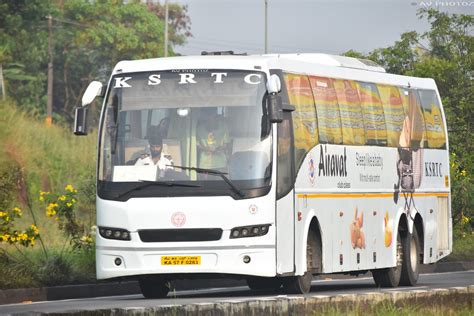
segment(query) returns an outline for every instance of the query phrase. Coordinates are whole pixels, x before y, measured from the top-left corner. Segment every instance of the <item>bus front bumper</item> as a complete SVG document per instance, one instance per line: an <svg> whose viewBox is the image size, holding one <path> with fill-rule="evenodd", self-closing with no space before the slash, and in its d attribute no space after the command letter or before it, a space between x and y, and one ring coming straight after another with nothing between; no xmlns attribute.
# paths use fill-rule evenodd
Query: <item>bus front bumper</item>
<svg viewBox="0 0 474 316"><path fill-rule="evenodd" d="M276 275L276 253L274 245L230 246L165 247L124 247L104 246L96 245L96 255L97 279L103 279L151 274L215 274L226 274L247 275L271 277ZM179 258L192 258L191 263L177 260L165 262L165 259L175 259Z"/></svg>

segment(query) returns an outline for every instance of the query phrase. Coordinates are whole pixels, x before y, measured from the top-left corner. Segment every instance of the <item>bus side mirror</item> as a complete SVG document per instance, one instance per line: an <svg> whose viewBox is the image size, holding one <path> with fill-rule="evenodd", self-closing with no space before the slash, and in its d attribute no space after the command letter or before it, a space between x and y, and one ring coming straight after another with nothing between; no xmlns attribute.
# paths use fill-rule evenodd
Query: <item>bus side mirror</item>
<svg viewBox="0 0 474 316"><path fill-rule="evenodd" d="M267 98L268 110L269 119L271 123L279 123L283 121L282 102L281 96L277 94L269 94Z"/></svg>
<svg viewBox="0 0 474 316"><path fill-rule="evenodd" d="M78 136L83 136L87 135L87 108L85 107L76 107L75 112L74 130L74 134Z"/></svg>
<svg viewBox="0 0 474 316"><path fill-rule="evenodd" d="M97 96L102 96L104 95L103 90L103 86L101 82L97 81L92 81L88 86L82 97L82 107L84 107L92 103Z"/></svg>
<svg viewBox="0 0 474 316"><path fill-rule="evenodd" d="M277 74L272 74L267 82L267 92L270 94L276 94L280 92L281 90L281 83L280 79Z"/></svg>

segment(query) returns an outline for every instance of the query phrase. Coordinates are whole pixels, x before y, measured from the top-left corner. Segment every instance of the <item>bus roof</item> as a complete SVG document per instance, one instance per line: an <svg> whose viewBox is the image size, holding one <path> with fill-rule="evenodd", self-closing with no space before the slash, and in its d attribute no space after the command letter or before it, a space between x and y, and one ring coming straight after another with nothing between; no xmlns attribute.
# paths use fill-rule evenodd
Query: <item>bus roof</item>
<svg viewBox="0 0 474 316"><path fill-rule="evenodd" d="M254 55L214 55L210 54L202 56L182 56L125 61L121 61L115 66L113 74L150 71L177 70L181 71L195 69L224 69L268 71L274 69L303 74L372 82L428 89L437 89L433 79L410 77L386 73L384 68L372 61L343 56L315 53L302 53L300 54L276 54Z"/></svg>

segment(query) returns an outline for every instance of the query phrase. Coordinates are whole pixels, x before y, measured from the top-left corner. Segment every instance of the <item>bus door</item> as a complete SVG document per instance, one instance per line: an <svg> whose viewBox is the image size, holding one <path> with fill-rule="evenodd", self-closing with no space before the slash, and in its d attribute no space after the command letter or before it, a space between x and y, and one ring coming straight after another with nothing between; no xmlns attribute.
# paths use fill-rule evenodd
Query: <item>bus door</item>
<svg viewBox="0 0 474 316"><path fill-rule="evenodd" d="M294 191L294 150L292 133L291 112L284 112L284 121L278 124L277 161L277 180L276 223L276 260L277 274L282 274L294 272L294 245L295 213L294 208L295 204Z"/></svg>

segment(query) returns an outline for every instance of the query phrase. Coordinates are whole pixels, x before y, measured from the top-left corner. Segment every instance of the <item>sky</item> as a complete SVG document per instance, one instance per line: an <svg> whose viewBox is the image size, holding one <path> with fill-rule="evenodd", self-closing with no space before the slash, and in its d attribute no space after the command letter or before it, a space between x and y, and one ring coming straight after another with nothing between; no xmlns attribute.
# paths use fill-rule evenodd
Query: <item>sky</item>
<svg viewBox="0 0 474 316"><path fill-rule="evenodd" d="M401 33L414 30L422 33L430 28L426 20L420 20L416 13L421 7L432 7L452 13L474 14L474 4L472 0L431 1L417 0L268 0L268 53L304 53L315 52L333 54L341 54L351 49L366 53L374 49L389 46L399 39ZM237 53L260 54L264 53L265 24L264 13L264 0L169 0L173 2L188 6L188 14L191 19L191 31L193 35L184 46L175 47L175 51L184 55L198 55L203 51L215 51L232 50Z"/></svg>

